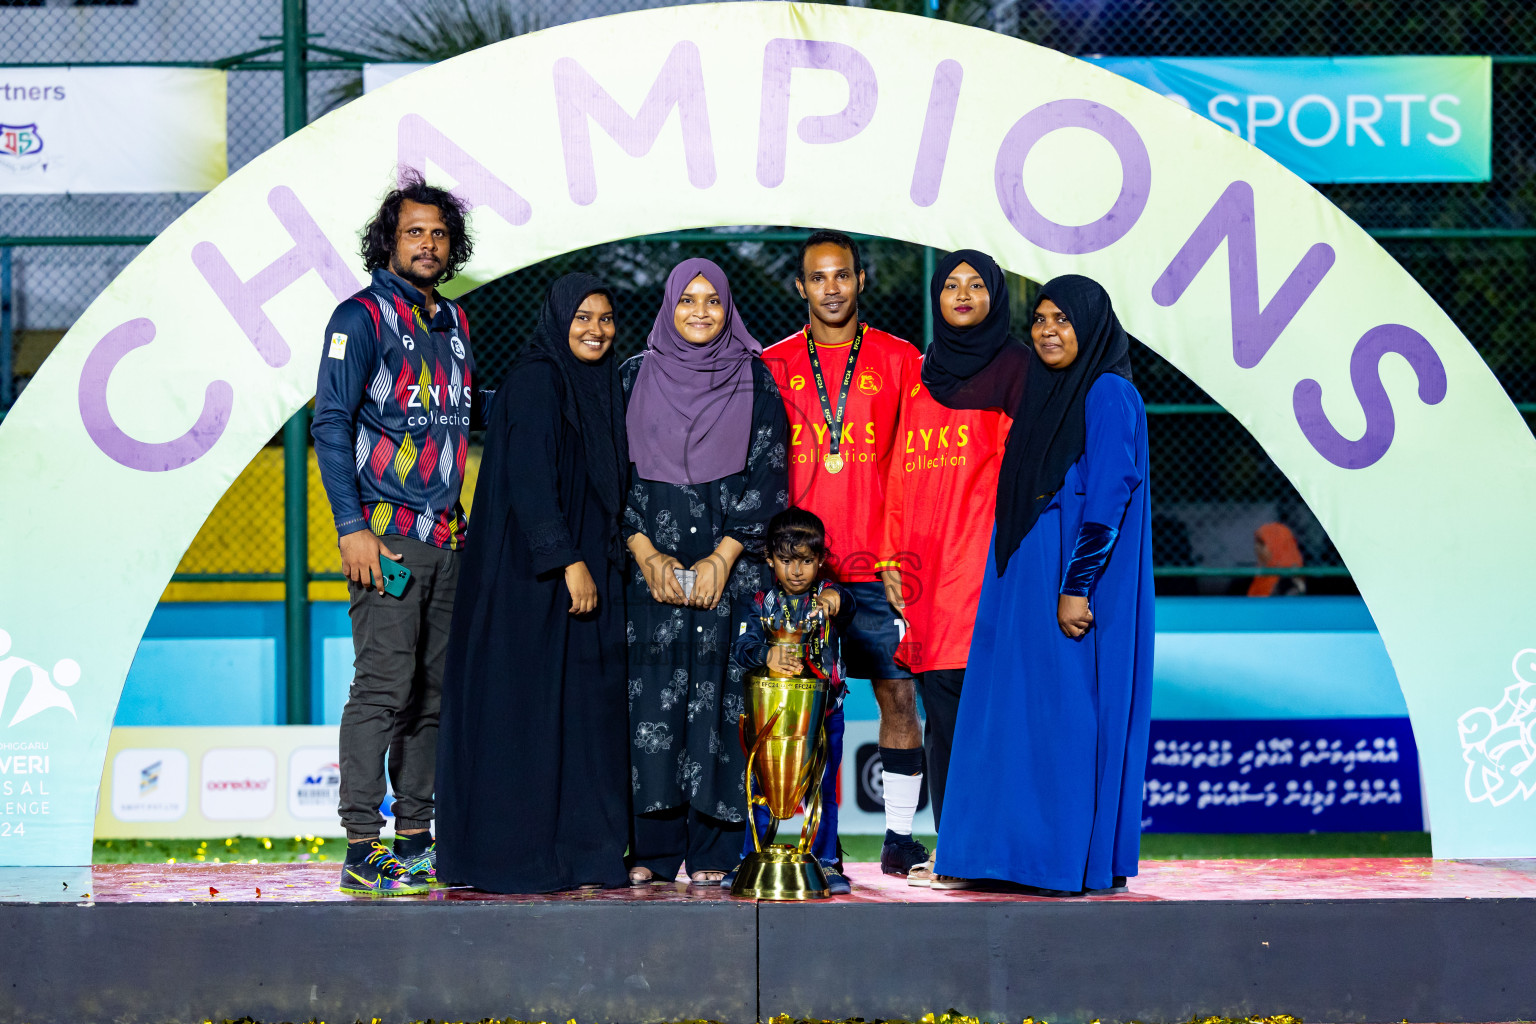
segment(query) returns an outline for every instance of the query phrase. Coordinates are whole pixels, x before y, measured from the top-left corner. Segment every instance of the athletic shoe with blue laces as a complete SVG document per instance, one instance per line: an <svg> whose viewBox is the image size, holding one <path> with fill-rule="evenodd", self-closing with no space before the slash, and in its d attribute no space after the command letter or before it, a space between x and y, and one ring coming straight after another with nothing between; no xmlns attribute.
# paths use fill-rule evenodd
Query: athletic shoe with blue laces
<svg viewBox="0 0 1536 1024"><path fill-rule="evenodd" d="M341 892L356 896L381 897L425 894L431 887L426 882L418 883L383 842L375 840L370 845L369 851L362 861L349 860L343 864L339 888Z"/></svg>
<svg viewBox="0 0 1536 1024"><path fill-rule="evenodd" d="M445 883L438 882L436 871L436 855L435 841L414 857L405 856L396 851L395 855L405 869L410 874L412 882L435 888L444 887Z"/></svg>

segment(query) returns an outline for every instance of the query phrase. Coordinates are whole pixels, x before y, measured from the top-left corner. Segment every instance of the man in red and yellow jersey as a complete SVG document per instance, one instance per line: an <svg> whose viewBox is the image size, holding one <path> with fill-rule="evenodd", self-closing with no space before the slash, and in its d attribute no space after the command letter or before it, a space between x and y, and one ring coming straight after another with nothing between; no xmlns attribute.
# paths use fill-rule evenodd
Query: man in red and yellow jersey
<svg viewBox="0 0 1536 1024"><path fill-rule="evenodd" d="M940 819L954 727L993 527L997 482L1011 419L999 410L953 410L939 404L920 381L906 391L901 416L901 443L891 463L886 490L885 540L882 550L897 569L885 573L888 600L908 621L911 632L901 651L902 661L918 675L926 717L927 767L935 825ZM930 861L909 871L909 883L924 884L932 880Z"/></svg>
<svg viewBox="0 0 1536 1024"><path fill-rule="evenodd" d="M920 356L910 343L858 321L858 301L865 275L855 242L843 233L818 230L802 243L796 278L797 291L808 301L809 324L763 353L785 400L789 423L789 502L815 513L825 523L829 552L826 569L852 594L857 608L844 640L844 658L850 677L870 678L880 710L879 750L882 760L887 830L881 856L882 871L902 875L927 859L927 850L910 835L923 773L922 741L913 678L894 658L906 623L888 602L879 564L885 539L885 491L891 460L900 453L902 395L920 383Z"/></svg>

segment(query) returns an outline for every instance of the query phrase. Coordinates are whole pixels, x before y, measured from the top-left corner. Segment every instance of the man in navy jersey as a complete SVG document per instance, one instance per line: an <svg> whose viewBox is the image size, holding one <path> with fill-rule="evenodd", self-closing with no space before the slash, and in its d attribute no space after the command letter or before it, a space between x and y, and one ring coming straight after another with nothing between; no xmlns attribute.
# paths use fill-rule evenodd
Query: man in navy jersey
<svg viewBox="0 0 1536 1024"><path fill-rule="evenodd" d="M349 840L340 889L373 897L424 893L436 880L431 828L441 683L465 529L460 493L468 451L473 373L468 325L462 309L434 291L469 260L465 204L449 192L410 176L390 192L363 233L362 253L371 284L338 306L325 330L312 431L320 472L331 504L348 584L356 671L340 727L340 815ZM394 793L395 840L393 850L380 842L386 750ZM411 573L402 593L387 593L383 566L402 564Z"/></svg>

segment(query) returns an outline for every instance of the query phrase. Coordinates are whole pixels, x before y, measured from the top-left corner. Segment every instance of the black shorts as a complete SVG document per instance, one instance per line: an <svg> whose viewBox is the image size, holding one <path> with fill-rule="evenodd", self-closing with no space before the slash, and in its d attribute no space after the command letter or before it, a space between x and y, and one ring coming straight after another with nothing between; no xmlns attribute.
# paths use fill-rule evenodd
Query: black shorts
<svg viewBox="0 0 1536 1024"><path fill-rule="evenodd" d="M901 618L888 603L883 583L875 581L841 584L853 595L856 605L854 617L843 637L842 652L846 669L850 677L869 679L910 679L913 673L896 662L895 657L904 629L897 625Z"/></svg>

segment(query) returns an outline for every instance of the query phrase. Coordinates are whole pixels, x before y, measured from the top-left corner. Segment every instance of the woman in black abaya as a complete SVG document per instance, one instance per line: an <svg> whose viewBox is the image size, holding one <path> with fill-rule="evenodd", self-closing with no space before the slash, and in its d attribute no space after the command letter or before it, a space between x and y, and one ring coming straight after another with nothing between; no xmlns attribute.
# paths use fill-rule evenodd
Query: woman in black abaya
<svg viewBox="0 0 1536 1024"><path fill-rule="evenodd" d="M552 284L534 337L513 365L492 403L456 602L444 682L437 776L438 878L503 893L542 893L588 885L618 887L627 883L624 858L629 826L625 623L620 528L628 460L623 395L613 354L614 320L611 295L599 279L571 273Z"/></svg>

